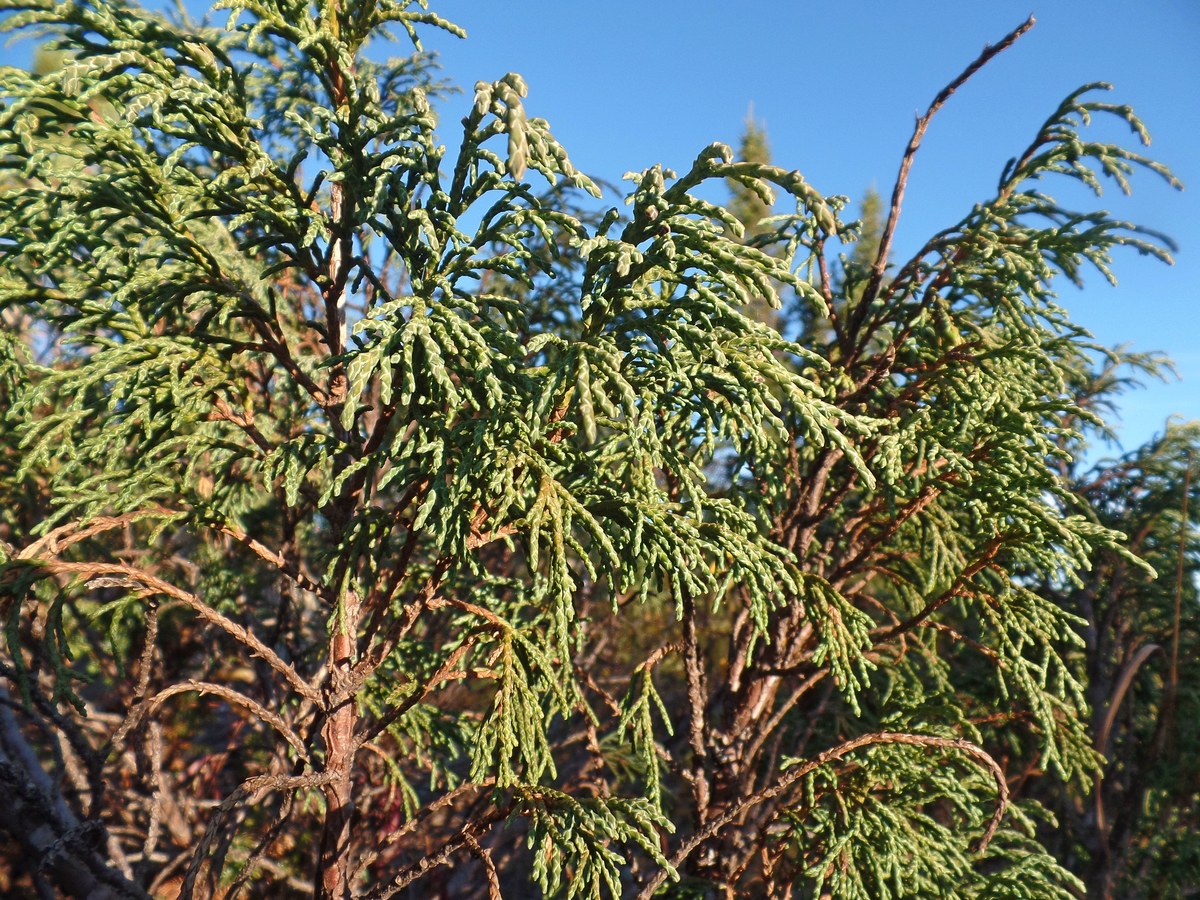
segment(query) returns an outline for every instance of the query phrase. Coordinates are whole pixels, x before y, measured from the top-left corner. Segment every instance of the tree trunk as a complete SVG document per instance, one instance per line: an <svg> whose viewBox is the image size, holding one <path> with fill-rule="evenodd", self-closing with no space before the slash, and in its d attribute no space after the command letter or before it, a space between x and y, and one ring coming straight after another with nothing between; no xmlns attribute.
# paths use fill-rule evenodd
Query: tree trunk
<svg viewBox="0 0 1200 900"><path fill-rule="evenodd" d="M330 694L334 704L322 732L326 752L325 767L335 778L325 787L326 809L320 852L317 890L320 900L342 900L349 897L350 837L354 807L352 794L354 761L354 734L357 718L354 693L345 687L353 659L354 640L351 636L357 633L358 597L348 596L344 604L344 611L330 643Z"/></svg>

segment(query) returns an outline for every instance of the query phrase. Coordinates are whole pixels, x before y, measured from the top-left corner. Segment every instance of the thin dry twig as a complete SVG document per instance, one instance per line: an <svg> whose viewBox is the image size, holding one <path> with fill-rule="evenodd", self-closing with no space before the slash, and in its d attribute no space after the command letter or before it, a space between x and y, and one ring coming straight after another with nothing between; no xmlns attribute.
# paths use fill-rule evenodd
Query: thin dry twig
<svg viewBox="0 0 1200 900"><path fill-rule="evenodd" d="M969 580L991 564L993 560L1005 543L1005 536L999 534L987 544L979 558L960 573L953 584L945 591L931 600L918 612L908 619L889 629L879 636L874 643L876 647L923 624L931 615L955 597L960 595Z"/></svg>
<svg viewBox="0 0 1200 900"><path fill-rule="evenodd" d="M932 119L949 98L986 64L1010 47L1036 24L1034 17L1030 17L995 45L987 45L977 58L952 81L938 93L923 116L917 119L912 136L905 151L893 190L889 212L870 277L854 317L854 328L858 327L879 291L892 246L913 161Z"/></svg>
<svg viewBox="0 0 1200 900"><path fill-rule="evenodd" d="M489 893L489 900L502 900L502 895L498 871L489 851L481 846L472 834L464 835L467 847L481 862L484 868L488 883Z"/></svg>
<svg viewBox="0 0 1200 900"><path fill-rule="evenodd" d="M221 803L211 818L203 836L192 855L180 894L181 900L192 900L195 884L211 846L220 835L226 818L237 806L246 801L252 802L268 791L295 791L320 787L332 781L336 776L336 772L314 772L296 776L266 774L253 777L245 781Z"/></svg>
<svg viewBox="0 0 1200 900"><path fill-rule="evenodd" d="M15 559L34 560L45 556L57 557L68 547L94 536L125 527L145 518L167 518L178 516L178 512L162 507L154 507L133 512L118 516L99 516L83 522L69 522L55 528L41 538L25 547L15 555Z"/></svg>
<svg viewBox="0 0 1200 900"><path fill-rule="evenodd" d="M454 649L424 685L385 713L361 735L356 740L356 746L364 746L410 710L414 706L423 701L434 688L443 681L449 680L456 671L462 659L475 644L475 637L468 639Z"/></svg>
<svg viewBox="0 0 1200 900"><path fill-rule="evenodd" d="M250 712L253 717L275 729L296 751L299 757L308 765L312 762L305 744L280 716L243 694L224 685L194 680L188 680L171 686L159 692L146 704L143 715L152 711L168 699L179 694L192 692L217 696L235 706L239 706Z"/></svg>
<svg viewBox="0 0 1200 900"><path fill-rule="evenodd" d="M427 855L417 862L401 871L390 882L360 896L365 900L386 900L435 869L445 864L464 848L469 846L471 841L475 841L505 815L503 810L492 809L476 819L465 824L458 836L445 843L440 851L435 854Z"/></svg>
<svg viewBox="0 0 1200 900"><path fill-rule="evenodd" d="M350 881L354 881L358 873L376 861L383 850L410 835L439 811L455 805L463 796L494 786L494 779L489 777L481 781L463 784L438 798L417 812L403 825L385 836L379 846L363 854L354 870L350 875Z"/></svg>
<svg viewBox="0 0 1200 900"><path fill-rule="evenodd" d="M191 609L203 620L219 628L247 648L287 681L297 693L324 708L320 693L297 673L295 669L251 632L209 606L197 596L151 574L132 566L114 563L78 563L55 560L41 560L34 563L49 574L64 574L88 579L92 586L111 585L134 588L145 596L159 594L179 601Z"/></svg>
<svg viewBox="0 0 1200 900"><path fill-rule="evenodd" d="M146 633L143 648L139 662L138 680L134 695L134 699L124 720L114 735L109 745L108 756L124 745L126 737L139 723L147 708L147 699L149 691L149 682L154 653L157 646L159 604L153 601L149 604Z"/></svg>
<svg viewBox="0 0 1200 900"><path fill-rule="evenodd" d="M309 578L281 554L272 550L254 538L228 524L220 524L218 530L253 552L257 556L264 561L269 563L298 586L321 598L331 605L336 601L335 593L328 587Z"/></svg>
<svg viewBox="0 0 1200 900"><path fill-rule="evenodd" d="M271 845L277 838L290 817L293 807L294 795L290 792L284 794L280 809L271 825L247 858L240 871L231 883L226 894L227 900L234 900L258 868L263 867L268 862L264 857Z"/></svg>

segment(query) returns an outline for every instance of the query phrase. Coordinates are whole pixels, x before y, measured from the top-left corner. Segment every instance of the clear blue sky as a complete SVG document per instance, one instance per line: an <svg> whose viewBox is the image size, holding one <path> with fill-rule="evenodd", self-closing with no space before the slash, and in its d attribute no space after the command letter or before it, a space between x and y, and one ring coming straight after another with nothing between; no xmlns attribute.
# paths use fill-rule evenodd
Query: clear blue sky
<svg viewBox="0 0 1200 900"><path fill-rule="evenodd" d="M1130 220L1167 232L1181 245L1173 268L1125 252L1115 262L1120 284L1112 289L1095 273L1082 293L1064 285L1062 301L1103 343L1166 351L1175 361L1182 379L1127 395L1123 407L1123 442L1128 446L1150 437L1170 414L1200 419L1200 3L1195 0L959 0L817 3L795 0L743 0L735 4L696 0L582 2L578 0L432 1L433 8L468 30L466 42L428 33L426 45L440 53L446 76L468 92L445 103L443 139L450 146L474 81L519 71L529 84L528 113L546 118L578 167L607 181L657 162L684 169L699 150L716 139L735 144L750 105L768 128L775 163L800 170L819 191L859 197L871 184L887 194L916 115L970 60L1033 12L1036 28L974 78L935 119L912 174L896 250L902 258L931 233L953 222L993 188L1004 161L1020 152L1062 97L1086 81L1111 81L1113 100L1134 106L1155 138L1149 154L1171 166L1189 189L1179 194L1148 174L1136 180L1132 199L1112 188L1097 202L1070 191L1051 192L1076 205L1092 202ZM0 59L20 64L29 58L26 44L0 50ZM1110 128L1095 133L1128 142L1133 136Z"/></svg>

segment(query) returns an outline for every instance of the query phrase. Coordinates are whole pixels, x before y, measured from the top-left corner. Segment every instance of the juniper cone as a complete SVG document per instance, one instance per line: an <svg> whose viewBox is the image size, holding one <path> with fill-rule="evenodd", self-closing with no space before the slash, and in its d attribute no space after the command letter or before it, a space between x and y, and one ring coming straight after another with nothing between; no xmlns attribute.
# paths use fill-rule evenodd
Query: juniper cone
<svg viewBox="0 0 1200 900"><path fill-rule="evenodd" d="M1087 137L1093 116L1143 126L1097 84L1068 96L1000 174L998 187L903 260L893 246L909 170L930 120L958 87L1033 25L1027 22L975 59L918 121L865 272L841 277L858 226L800 173L710 145L681 173L657 165L631 173L620 204L572 165L518 74L479 82L463 122L439 123L434 110L443 85L419 38L431 29L462 32L424 4L405 0L224 0L221 25L196 24L110 0L0 0L2 30L41 34L61 59L40 74L0 67L0 406L1 788L0 890L41 896L593 897L1075 897L1092 866L1128 879L1187 844L1197 783L1181 768L1156 770L1151 806L1133 806L1139 786L1098 779L1151 725L1152 675L1172 685L1162 746L1184 748L1194 722L1195 501L1181 509L1181 449L1196 446L1194 429L1116 469L1107 494L1076 468L1108 393L1089 339L1052 293L1125 248L1169 260L1167 239L1099 212L1065 210L1050 198L1067 181L1125 186L1135 172L1174 178L1144 155ZM1113 594L1106 579L1141 585L1181 614L1136 622L1162 650L1125 679L1119 650L1099 636L1098 602L1140 609L1142 594ZM731 181L777 212L747 235L733 212L705 199ZM1144 478L1170 520L1152 546L1120 533L1141 520ZM1104 792L1107 824L1053 825ZM1141 844L1111 832L1114 813L1139 823ZM777 308L782 333L746 313L764 303ZM412 55L380 61L407 39Z"/></svg>

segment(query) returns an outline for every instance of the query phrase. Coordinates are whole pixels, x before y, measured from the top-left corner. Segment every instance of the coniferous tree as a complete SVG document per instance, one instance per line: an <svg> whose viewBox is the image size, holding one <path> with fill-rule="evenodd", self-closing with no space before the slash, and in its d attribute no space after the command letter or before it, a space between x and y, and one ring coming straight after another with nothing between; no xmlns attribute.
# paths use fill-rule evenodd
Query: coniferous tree
<svg viewBox="0 0 1200 900"><path fill-rule="evenodd" d="M655 166L632 176L627 207L589 213L597 189L527 107L519 76L479 83L462 128L438 129L424 57L378 62L371 39L454 26L418 2L233 0L227 28L176 23L119 2L2 0L4 29L41 28L68 54L63 67L39 74L0 69L0 304L29 327L7 329L0 350L3 409L0 610L5 623L0 757L9 886L90 896L203 895L418 897L815 896L1068 897L1079 887L1040 828L1066 791L1088 792L1101 763L1088 728L1087 636L1075 609L1092 559L1141 565L1122 545L1123 517L1100 512L1067 471L1093 367L1086 335L1056 303L1050 286L1125 246L1166 258L1167 242L1104 214L1060 209L1042 182L1167 171L1139 154L1080 136L1092 115L1141 123L1090 86L1068 97L1002 174L997 191L889 271L896 222L913 157L931 118L961 83L1032 24L985 51L919 119L865 278L830 278L832 254L851 233L840 208L796 173L711 145L680 175ZM747 237L737 216L698 195L727 179L790 209ZM746 310L782 299L828 324L788 341ZM1046 771L1047 793L1021 793L1029 766Z"/></svg>
<svg viewBox="0 0 1200 900"><path fill-rule="evenodd" d="M763 233L767 228L764 222L773 215L772 200L743 182L732 178L728 183L731 194L728 210L740 221L747 238ZM747 117L737 150L737 160L762 165L769 165L772 161L769 143L765 125L755 120L752 108Z"/></svg>
<svg viewBox="0 0 1200 900"><path fill-rule="evenodd" d="M773 216L773 196L765 195L752 184L732 177L726 181L731 194L727 210L738 220L737 232L744 241L752 243L754 239L771 231L769 219ZM761 165L771 165L771 154L765 125L755 120L751 106L740 140L736 157L739 161ZM756 320L776 328L779 323L775 302L767 296L752 298L745 311Z"/></svg>
<svg viewBox="0 0 1200 900"><path fill-rule="evenodd" d="M884 222L883 217L883 199L872 185L864 194L860 204L860 218L859 235L843 267L842 279L854 283L843 286L841 291L856 300L860 299L879 251L883 235Z"/></svg>
<svg viewBox="0 0 1200 900"><path fill-rule="evenodd" d="M1152 573L1121 552L1099 552L1079 585L1046 581L1039 590L1079 617L1080 648L1072 663L1088 694L1092 745L1104 757L1098 777L1083 790L1062 791L1038 777L1027 778L1021 789L1056 811L1062 828L1046 836L1053 852L1085 880L1088 896L1103 898L1184 897L1200 888L1200 840L1196 839L1200 804L1200 771L1189 748L1195 745L1200 717L1200 649L1198 642L1196 561L1200 556L1200 512L1196 466L1200 453L1200 428L1194 423L1172 423L1152 441L1118 457L1084 466L1077 452L1062 463L1071 495L1070 509L1128 535L1125 547L1154 568ZM1111 413L1114 401L1139 375L1154 374L1163 361L1144 355L1113 351L1075 391L1082 408Z"/></svg>

